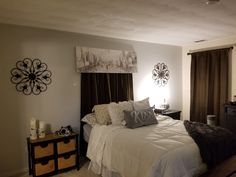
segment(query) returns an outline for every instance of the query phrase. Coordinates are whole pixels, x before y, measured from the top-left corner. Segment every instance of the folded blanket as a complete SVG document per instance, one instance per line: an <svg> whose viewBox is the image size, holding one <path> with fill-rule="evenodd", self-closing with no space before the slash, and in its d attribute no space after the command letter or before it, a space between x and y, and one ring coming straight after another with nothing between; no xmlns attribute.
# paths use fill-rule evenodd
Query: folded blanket
<svg viewBox="0 0 236 177"><path fill-rule="evenodd" d="M213 167L222 161L230 157L231 156L236 154L236 135L226 129L220 127L214 126L212 126L205 124L197 122L193 122L186 120L184 122L185 127L189 134L194 140L198 146L204 163L208 164L208 168L212 168Z"/></svg>

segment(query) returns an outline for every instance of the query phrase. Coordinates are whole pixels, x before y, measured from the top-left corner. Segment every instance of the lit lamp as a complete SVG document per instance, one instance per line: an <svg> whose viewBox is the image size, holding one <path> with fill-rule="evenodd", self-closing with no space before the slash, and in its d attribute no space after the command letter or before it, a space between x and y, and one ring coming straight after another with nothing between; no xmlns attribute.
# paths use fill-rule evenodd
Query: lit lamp
<svg viewBox="0 0 236 177"><path fill-rule="evenodd" d="M164 102L161 106L162 109L163 107L163 111L164 111L168 110L170 106L169 105L164 98Z"/></svg>
<svg viewBox="0 0 236 177"><path fill-rule="evenodd" d="M161 104L160 104L159 108L155 109L154 112L155 114L162 113L169 109L170 106L169 105L164 98L164 102Z"/></svg>

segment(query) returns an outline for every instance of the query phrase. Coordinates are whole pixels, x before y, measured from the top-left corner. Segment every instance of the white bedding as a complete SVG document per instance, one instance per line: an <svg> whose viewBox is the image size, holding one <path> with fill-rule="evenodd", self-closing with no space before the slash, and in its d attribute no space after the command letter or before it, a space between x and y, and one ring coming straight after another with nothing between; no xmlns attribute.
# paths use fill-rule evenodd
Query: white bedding
<svg viewBox="0 0 236 177"><path fill-rule="evenodd" d="M159 123L156 125L152 125L133 129L129 129L123 126L109 126L95 125L92 130L90 136L87 154L87 157L92 161L90 166L93 171L98 174L102 174L103 167L111 171L119 173L123 177L191 177L203 173L206 169L206 165L202 163L198 147L186 131L182 121L174 120L171 118L164 116L159 116L158 118Z"/></svg>

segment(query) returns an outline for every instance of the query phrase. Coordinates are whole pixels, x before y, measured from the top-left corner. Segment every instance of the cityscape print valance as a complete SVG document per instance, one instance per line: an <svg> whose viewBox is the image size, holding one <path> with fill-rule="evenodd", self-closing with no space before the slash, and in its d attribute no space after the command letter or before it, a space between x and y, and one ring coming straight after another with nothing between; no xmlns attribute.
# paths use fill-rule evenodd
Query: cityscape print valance
<svg viewBox="0 0 236 177"><path fill-rule="evenodd" d="M78 72L91 73L132 73L137 72L137 56L135 52L136 51L130 50L131 51L125 50L120 50L106 49L94 48L76 46L76 69Z"/></svg>

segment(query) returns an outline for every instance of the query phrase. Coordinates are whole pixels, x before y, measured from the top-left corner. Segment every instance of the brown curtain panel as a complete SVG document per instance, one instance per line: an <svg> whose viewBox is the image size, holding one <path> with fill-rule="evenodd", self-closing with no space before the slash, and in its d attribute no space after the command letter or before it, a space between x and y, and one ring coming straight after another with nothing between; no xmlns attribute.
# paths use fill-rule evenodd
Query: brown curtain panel
<svg viewBox="0 0 236 177"><path fill-rule="evenodd" d="M211 114L216 115L216 120L218 125L222 124L224 117L224 105L228 100L228 75L229 59L230 47L225 49L221 49L201 52L192 53L191 68L191 92L190 115L190 120L200 122L207 123L207 115Z"/></svg>
<svg viewBox="0 0 236 177"><path fill-rule="evenodd" d="M91 113L93 106L97 104L103 104L113 102L132 100L133 98L133 82L132 75L131 73L127 74L111 73L82 73L81 76L81 118L85 115L89 113Z"/></svg>
<svg viewBox="0 0 236 177"><path fill-rule="evenodd" d="M86 114L91 113L93 106L97 104L103 104L113 102L125 101L129 100L133 100L133 82L132 73L97 73L82 73L81 76L81 120ZM81 122L80 133L80 144L82 155L86 155L87 148L87 144L83 139L83 122Z"/></svg>

